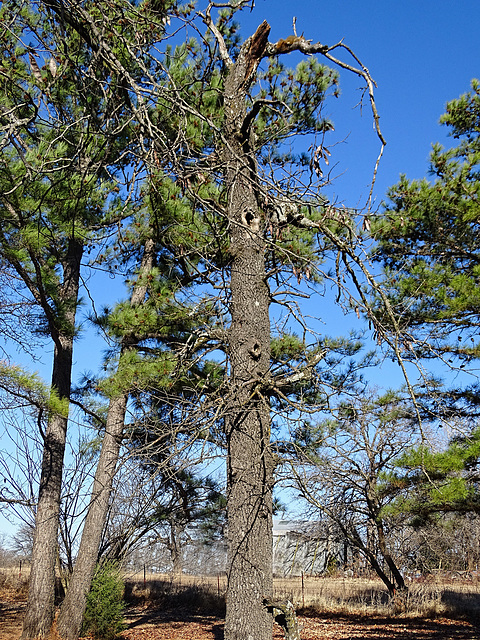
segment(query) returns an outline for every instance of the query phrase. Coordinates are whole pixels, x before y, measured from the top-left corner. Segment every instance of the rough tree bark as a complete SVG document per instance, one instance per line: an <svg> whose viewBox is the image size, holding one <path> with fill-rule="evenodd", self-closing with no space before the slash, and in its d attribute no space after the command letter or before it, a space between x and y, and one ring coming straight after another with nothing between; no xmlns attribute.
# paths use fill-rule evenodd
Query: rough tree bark
<svg viewBox="0 0 480 640"><path fill-rule="evenodd" d="M235 63L230 66L224 87L225 133L226 142L223 155L226 171L231 248L231 325L228 335L228 351L230 367L230 402L227 409L226 430L228 450L227 454L228 576L225 640L270 640L272 635L272 614L264 605L265 598L272 598L272 493L274 465L270 448L270 403L258 392L259 382L267 376L270 364L269 292L265 274L263 224L256 197L256 165L249 130L245 131L247 90L265 50L270 27L265 21L244 44Z"/></svg>
<svg viewBox="0 0 480 640"><path fill-rule="evenodd" d="M72 575L69 581L67 592L61 608L57 623L57 629L60 637L75 640L79 637L86 605L86 601L98 557L98 550L108 508L108 503L119 454L127 403L127 395L123 394L110 400L100 457L96 470L90 503L83 531L79 550Z"/></svg>
<svg viewBox="0 0 480 640"><path fill-rule="evenodd" d="M276 623L282 627L286 640L300 640L300 630L296 616L294 605L290 601L276 602L271 602L266 600L265 604L272 612Z"/></svg>
<svg viewBox="0 0 480 640"><path fill-rule="evenodd" d="M21 639L30 640L46 637L49 633L54 618L55 596L55 568L57 556L59 514L63 465L68 418L67 403L64 413L51 413L44 438L44 447L35 528L28 598ZM78 297L81 258L83 253L83 242L74 238L69 241L68 251L63 269L63 281L60 300L64 307L60 320L54 317L46 301L43 306L47 313L50 331L55 344L52 377L52 389L59 400L68 403L70 395L76 308Z"/></svg>
<svg viewBox="0 0 480 640"><path fill-rule="evenodd" d="M408 590L403 577L397 566L395 561L388 548L387 539L382 519L379 515L381 511L381 505L378 500L377 495L377 491L376 480L371 480L371 484L367 490L367 504L370 515L370 526L375 528L378 545L379 550L387 566L390 571L391 579L388 578L384 570L381 575L377 568L373 567L386 585L391 595L394 595L397 590ZM372 553L370 557L376 555Z"/></svg>
<svg viewBox="0 0 480 640"><path fill-rule="evenodd" d="M90 502L85 522L78 554L65 598L62 604L57 623L57 630L60 636L68 640L77 640L80 634L87 597L95 570L101 538L107 515L113 480L116 471L123 434L128 398L128 393L121 393L110 400L107 416L105 432L94 480ZM139 281L132 291L131 305L135 306L143 303L147 289L141 277L151 271L154 263L155 245L153 240L148 239L145 244L144 252L139 274ZM122 353L134 347L137 341L136 336L128 335L123 338L121 349Z"/></svg>
<svg viewBox="0 0 480 640"><path fill-rule="evenodd" d="M407 587L405 583L402 575L397 566L395 561L389 552L383 525L380 521L377 525L379 546L380 550L390 571L393 581L392 588L389 588L389 592L393 595L397 591L406 591Z"/></svg>
<svg viewBox="0 0 480 640"><path fill-rule="evenodd" d="M371 568L376 572L378 576L383 582L387 588L390 595L394 595L396 588L396 583L389 578L387 574L382 568L377 558L375 551L371 549L369 545L365 543L357 529L354 527L350 529L337 522L346 540L350 541L352 547L357 549L363 554L370 564ZM406 588L402 578L397 569L397 572L400 577L400 581L397 586L401 589ZM391 569L390 563L385 556L384 556L388 566ZM390 555L388 556L391 562L393 562Z"/></svg>

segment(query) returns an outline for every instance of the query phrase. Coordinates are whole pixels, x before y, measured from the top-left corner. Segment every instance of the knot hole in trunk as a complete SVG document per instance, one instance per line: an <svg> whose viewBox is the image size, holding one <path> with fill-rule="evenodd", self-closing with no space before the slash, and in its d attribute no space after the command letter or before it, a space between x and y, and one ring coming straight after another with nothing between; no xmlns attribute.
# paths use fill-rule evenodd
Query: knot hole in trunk
<svg viewBox="0 0 480 640"><path fill-rule="evenodd" d="M261 346L258 342L254 342L252 346L249 351L249 352L253 359L257 361L260 359L261 355Z"/></svg>
<svg viewBox="0 0 480 640"><path fill-rule="evenodd" d="M242 217L242 221L244 225L249 227L252 231L256 232L259 231L259 218L257 214L251 209L247 209L244 213Z"/></svg>

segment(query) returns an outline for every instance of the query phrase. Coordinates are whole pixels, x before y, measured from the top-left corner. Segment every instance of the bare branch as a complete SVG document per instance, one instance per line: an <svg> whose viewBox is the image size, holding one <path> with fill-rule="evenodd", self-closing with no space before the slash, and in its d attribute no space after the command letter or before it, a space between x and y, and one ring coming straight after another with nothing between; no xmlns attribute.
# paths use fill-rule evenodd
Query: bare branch
<svg viewBox="0 0 480 640"><path fill-rule="evenodd" d="M215 7L229 7L230 4L217 3L211 2L205 11L205 14L199 13L199 14L203 19L206 25L211 31L217 42L221 58L227 67L230 68L233 66L233 62L229 54L223 37L214 22L211 16L211 10Z"/></svg>

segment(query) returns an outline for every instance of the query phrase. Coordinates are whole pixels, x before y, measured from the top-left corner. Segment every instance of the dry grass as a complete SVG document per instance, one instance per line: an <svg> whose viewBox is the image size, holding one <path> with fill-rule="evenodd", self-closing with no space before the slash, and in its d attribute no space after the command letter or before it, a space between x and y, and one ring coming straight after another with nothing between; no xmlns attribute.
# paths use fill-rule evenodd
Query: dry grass
<svg viewBox="0 0 480 640"><path fill-rule="evenodd" d="M136 605L141 604L151 604L165 608L180 608L187 607L192 610L205 611L219 615L223 615L225 607L224 591L222 587L218 588L216 580L205 577L183 576L176 578L166 575L157 574L144 581L127 578L125 582L125 599L128 604Z"/></svg>
<svg viewBox="0 0 480 640"><path fill-rule="evenodd" d="M274 597L279 600L291 600L298 610L310 610L322 614L335 614L369 616L376 615L389 615L407 617L423 617L427 618L444 617L471 619L480 618L480 583L476 582L455 582L432 578L424 581L410 584L407 593L399 593L392 599L379 579L332 577L303 577L274 580ZM131 602L162 601L166 604L180 606L186 602L200 609L206 609L220 614L223 610L227 576L194 576L182 575L175 577L165 574L147 574L144 583L142 574L127 576L126 597Z"/></svg>
<svg viewBox="0 0 480 640"><path fill-rule="evenodd" d="M381 580L358 578L317 578L309 577L303 579L303 586L301 578L275 581L275 593L280 599L288 598L300 609L311 608L320 613L331 613L351 615L401 615L407 617L421 617L432 618L440 616L458 618L480 618L480 583L455 583L433 578L427 581L410 584L407 592L399 592L391 599Z"/></svg>
<svg viewBox="0 0 480 640"><path fill-rule="evenodd" d="M18 568L10 567L5 568L0 568L0 593L1 599L9 600L21 600L26 599L28 591L28 584L29 570L20 572Z"/></svg>
<svg viewBox="0 0 480 640"><path fill-rule="evenodd" d="M293 602L297 609L325 614L370 616L385 615L432 618L441 617L472 620L480 619L480 581L449 581L439 577L430 577L421 582L411 583L407 592L398 594L392 599L379 579L335 577L312 577L306 576L284 579L274 579L274 597L279 600L287 599ZM221 616L224 610L226 576L201 576L158 574L148 574L144 577L143 572L127 575L125 594L128 603L159 603L165 606L178 608L187 605L198 610L209 611ZM0 569L0 600L19 601L26 599L27 592L28 568L23 568L21 576L18 567Z"/></svg>

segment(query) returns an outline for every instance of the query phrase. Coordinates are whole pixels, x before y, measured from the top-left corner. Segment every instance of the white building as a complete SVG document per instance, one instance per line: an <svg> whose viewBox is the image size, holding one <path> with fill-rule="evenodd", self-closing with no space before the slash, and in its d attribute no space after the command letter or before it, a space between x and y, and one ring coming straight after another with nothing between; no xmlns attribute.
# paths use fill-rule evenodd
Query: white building
<svg viewBox="0 0 480 640"><path fill-rule="evenodd" d="M295 576L303 573L319 575L346 563L346 545L333 527L324 524L305 521L296 521L280 520L274 522L273 530L274 560L274 575L283 576Z"/></svg>

